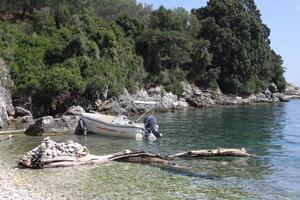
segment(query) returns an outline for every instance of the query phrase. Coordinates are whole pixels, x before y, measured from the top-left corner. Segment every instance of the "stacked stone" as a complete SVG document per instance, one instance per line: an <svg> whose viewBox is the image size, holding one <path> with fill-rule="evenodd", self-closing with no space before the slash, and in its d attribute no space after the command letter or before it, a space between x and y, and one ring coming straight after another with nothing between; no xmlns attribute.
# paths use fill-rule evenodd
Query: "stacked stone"
<svg viewBox="0 0 300 200"><path fill-rule="evenodd" d="M67 158L78 158L86 156L89 152L87 148L87 147L81 145L81 144L71 141L59 143L55 142L48 137L43 140L43 142L39 146L34 149L30 151L22 157L19 164L27 167L38 168L42 168L44 163L45 163L50 160L69 157Z"/></svg>

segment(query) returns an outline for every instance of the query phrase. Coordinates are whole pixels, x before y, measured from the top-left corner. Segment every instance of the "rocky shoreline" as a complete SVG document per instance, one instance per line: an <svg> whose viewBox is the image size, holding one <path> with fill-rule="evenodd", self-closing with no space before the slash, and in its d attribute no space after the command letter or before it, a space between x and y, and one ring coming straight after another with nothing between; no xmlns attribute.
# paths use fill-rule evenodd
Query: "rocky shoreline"
<svg viewBox="0 0 300 200"><path fill-rule="evenodd" d="M21 129L27 128L26 133L33 135L40 135L46 133L73 133L76 131L80 114L84 112L96 112L113 114L124 113L139 114L150 108L146 105L131 105L132 101L136 100L143 101L155 101L158 103L155 110L159 112L164 112L184 109L191 107L197 108L218 106L219 105L246 105L256 103L263 103L284 102L291 99L300 98L300 89L292 84L288 84L284 93L280 93L274 83L270 84L263 93L254 94L246 96L233 95L223 94L220 89L215 90L203 89L187 83L182 83L183 90L181 94L177 95L167 91L161 86L154 87L147 90L141 89L131 95L125 88L121 95L115 99L103 100L99 99L94 102L87 100L83 100L83 102L71 107L59 115L55 118L51 116L45 116L33 121L33 116L31 112L20 105L13 105L12 100L12 96L10 91L11 85L10 73L4 61L0 57L0 73L4 75L0 77L0 130L8 130L15 129L14 124L22 124Z"/></svg>
<svg viewBox="0 0 300 200"><path fill-rule="evenodd" d="M219 105L242 105L256 103L270 103L284 101L295 98L300 98L300 88L289 84L284 93L279 93L276 85L272 83L268 87L263 93L253 94L249 96L243 96L223 94L219 89L215 90L203 89L187 83L182 83L183 92L179 96L170 92L166 92L164 88L159 86L148 89L141 89L131 95L125 88L122 94L116 99L103 100L99 99L94 102L87 100L80 100L75 106L71 107L65 112L55 118L51 116L45 116L39 119L34 122L32 112L26 109L24 105L13 105L12 100L12 96L10 90L13 84L10 75L9 69L3 59L0 57L0 74L3 74L0 78L0 130L10 130L15 128L12 124L23 124L22 128L27 128L26 132L35 135L45 132L74 132L78 123L80 114L85 111L90 112L111 113L115 114L120 112L138 114L148 109L147 105L143 105L132 107L130 105L133 100L148 101L154 101L159 102L155 110L161 112L178 110L190 107L194 107L198 108L205 107L211 107ZM33 123L33 126L27 127Z"/></svg>
<svg viewBox="0 0 300 200"><path fill-rule="evenodd" d="M80 114L84 112L94 112L114 114L122 112L123 113L139 114L150 108L146 105L140 105L132 106L131 104L133 100L145 101L157 101L156 111L163 112L179 110L191 107L197 108L210 107L221 105L246 105L258 103L270 103L285 102L291 99L300 98L300 88L289 84L285 92L283 93L279 93L275 84L271 84L263 93L254 94L247 96L230 95L224 94L219 90L201 90L200 88L190 84L183 83L183 93L180 95L176 95L170 92L166 92L163 87L159 86L152 88L148 90L142 89L131 95L125 88L121 95L116 100L110 99L105 101L99 100L82 108L80 105L70 107L65 113L57 117L47 116L42 117L33 121L33 117L30 111L18 106L13 107L10 92L0 85L0 107L1 111L0 122L0 127L7 126L11 123L15 122L24 124L25 128L27 129L25 133L31 135L40 135L52 133L72 133L77 132L79 128L78 123L80 118Z"/></svg>

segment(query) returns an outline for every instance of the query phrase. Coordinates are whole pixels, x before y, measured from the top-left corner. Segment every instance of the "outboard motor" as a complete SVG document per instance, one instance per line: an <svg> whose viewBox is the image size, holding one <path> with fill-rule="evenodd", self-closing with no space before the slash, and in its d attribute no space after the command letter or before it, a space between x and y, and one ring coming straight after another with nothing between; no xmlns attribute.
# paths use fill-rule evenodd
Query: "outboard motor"
<svg viewBox="0 0 300 200"><path fill-rule="evenodd" d="M145 127L147 136L149 137L152 133L156 138L161 138L162 136L162 135L159 131L159 126L158 126L156 118L154 116L150 115L145 118L143 122L144 122Z"/></svg>

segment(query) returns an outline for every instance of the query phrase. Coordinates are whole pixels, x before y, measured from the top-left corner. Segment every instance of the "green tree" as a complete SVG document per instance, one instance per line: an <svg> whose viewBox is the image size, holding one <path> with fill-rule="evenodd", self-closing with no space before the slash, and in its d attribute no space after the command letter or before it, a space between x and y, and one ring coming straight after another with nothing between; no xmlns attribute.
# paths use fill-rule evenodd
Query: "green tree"
<svg viewBox="0 0 300 200"><path fill-rule="evenodd" d="M220 69L220 72L218 80L220 87L223 91L231 93L246 93L248 94L260 90L264 87L266 88L268 80L262 74L270 56L270 50L268 37L269 35L269 29L262 22L259 11L256 7L253 0L224 0L220 1L214 0L210 0L206 7L194 10L193 12L198 18L202 27L198 37L210 41L211 44L209 50L213 55L212 68ZM279 62L277 67L281 68Z"/></svg>

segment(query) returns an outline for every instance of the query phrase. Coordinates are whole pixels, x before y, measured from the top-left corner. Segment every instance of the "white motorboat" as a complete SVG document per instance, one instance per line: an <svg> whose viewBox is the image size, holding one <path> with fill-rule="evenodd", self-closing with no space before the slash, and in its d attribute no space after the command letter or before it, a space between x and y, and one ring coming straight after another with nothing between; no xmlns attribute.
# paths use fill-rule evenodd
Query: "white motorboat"
<svg viewBox="0 0 300 200"><path fill-rule="evenodd" d="M161 137L162 136L159 131L157 123L156 118L151 115L144 118L144 123L138 123L137 121L141 119L146 113L155 108L156 102L147 102L135 101L132 103L139 104L141 103L153 105L153 108L151 108L147 111L135 121L128 119L125 115L119 114L118 116L106 115L98 113L82 113L80 123L82 129L85 133L88 132L98 133L102 135L112 136L116 137L133 138L139 139L148 138L152 139Z"/></svg>

